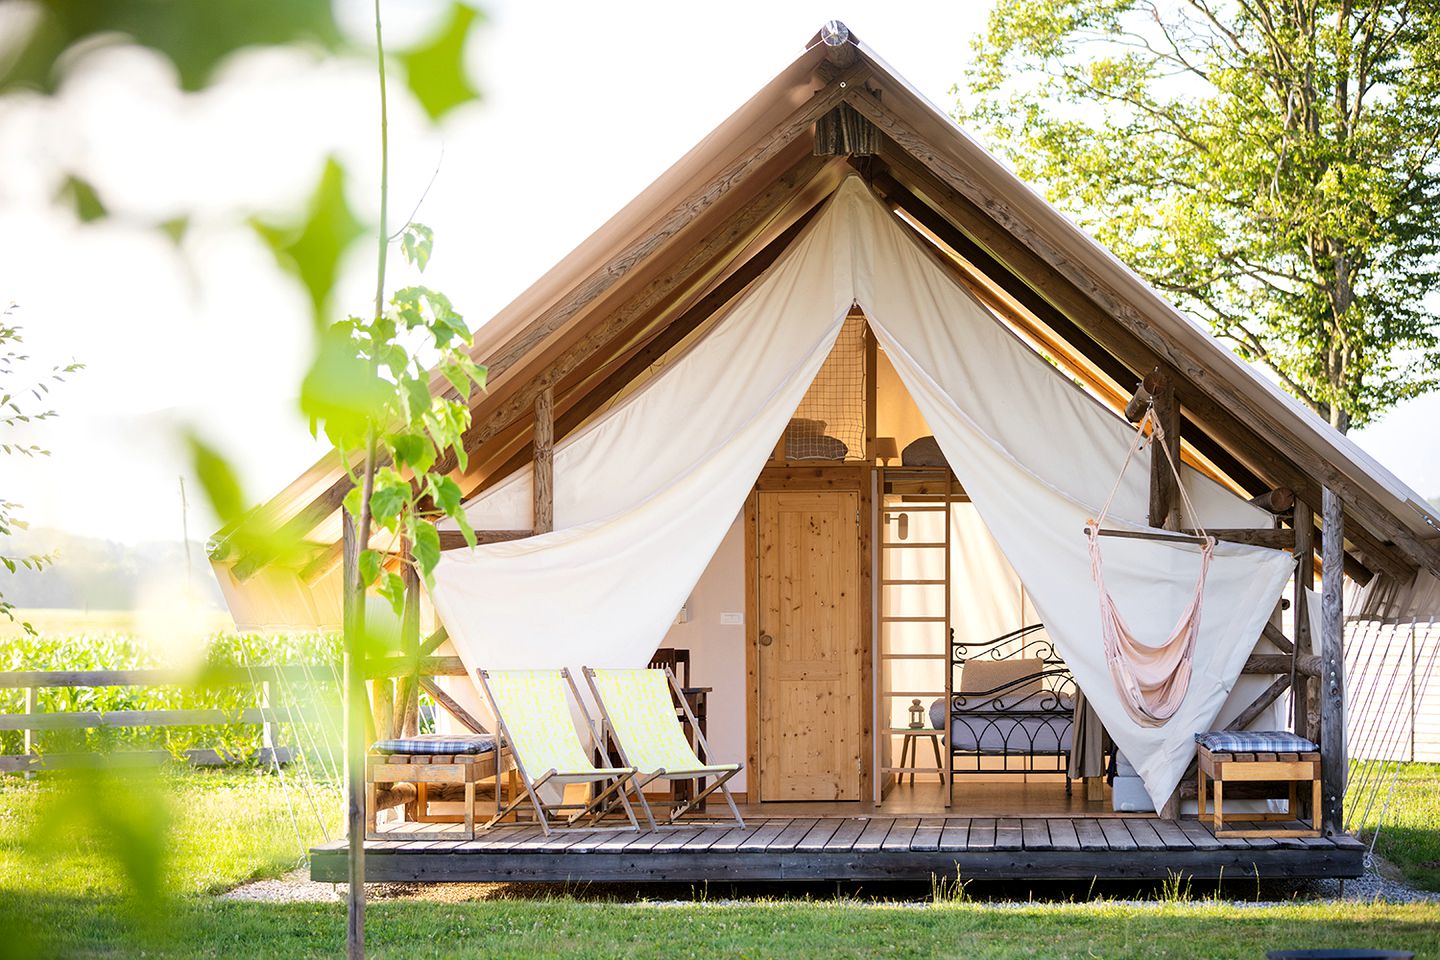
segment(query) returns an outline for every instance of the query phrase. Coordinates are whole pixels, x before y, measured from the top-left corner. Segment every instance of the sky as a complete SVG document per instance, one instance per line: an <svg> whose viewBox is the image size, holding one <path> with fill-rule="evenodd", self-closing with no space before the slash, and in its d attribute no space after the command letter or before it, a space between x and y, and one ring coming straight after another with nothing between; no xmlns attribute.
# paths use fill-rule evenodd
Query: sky
<svg viewBox="0 0 1440 960"><path fill-rule="evenodd" d="M326 452L296 411L296 392L310 353L312 330L306 296L244 221L251 214L272 218L303 207L327 155L338 156L352 175L347 200L358 213L375 216L378 172L375 81L369 66L294 49L243 52L222 68L219 82L197 95L178 92L170 65L150 52L118 46L76 59L58 96L0 100L0 302L14 302L35 370L76 359L87 366L54 396L60 416L28 434L54 456L5 462L1 498L22 504L30 523L123 542L179 539L182 529L180 477L190 485L188 534L203 540L217 524L197 495L177 438L183 428L194 427L232 458L253 501L266 499ZM417 218L434 228L437 248L424 282L447 293L473 327L492 315L608 218L793 59L825 20L840 18L933 102L948 110L989 3L728 2L722 7L689 3L548 3L491 2L467 49L467 63L484 97L430 126L402 88L391 86L391 217L402 218L423 198ZM1440 445L1433 438L1440 395L1409 403L1355 438L1400 477L1428 497L1440 493ZM364 237L348 251L331 306L363 311L373 279L373 241ZM65 166L82 171L114 216L88 225L54 201ZM386 0L387 31L398 42L428 30L435 6L427 0ZM367 35L368 2L339 0L340 18L358 39ZM178 245L153 226L183 214L191 225Z"/></svg>

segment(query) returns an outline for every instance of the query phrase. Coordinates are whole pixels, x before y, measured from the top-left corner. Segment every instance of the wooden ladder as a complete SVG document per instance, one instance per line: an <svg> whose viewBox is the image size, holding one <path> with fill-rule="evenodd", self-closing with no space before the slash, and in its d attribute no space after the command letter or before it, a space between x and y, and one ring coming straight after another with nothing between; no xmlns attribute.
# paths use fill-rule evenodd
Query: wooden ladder
<svg viewBox="0 0 1440 960"><path fill-rule="evenodd" d="M920 765L921 750L930 746L919 741L933 737L941 759L939 773L946 807L951 806L950 771L950 731L947 724L937 732L928 722L928 700L944 696L947 720L953 684L951 664L951 565L952 525L948 517L959 493L953 475L947 467L883 467L878 468L879 553L878 582L877 696L874 729L893 743L894 737L908 737L909 759L907 764L903 744L900 762L881 762L874 781L874 802L881 803L888 774L897 774L897 784L908 774L931 772L932 768ZM896 689L891 664L916 661L936 663L943 678L943 689ZM892 647L891 628L892 624L927 624L937 632L938 648L928 642L922 652L896 652ZM941 539L899 539L899 515L943 513ZM893 723L895 701L920 699L927 712L926 724L919 732ZM904 551L916 552L934 562L924 564L927 577L894 577L891 560ZM914 615L910 604L937 588L944 590L943 614ZM928 575L931 569L941 576Z"/></svg>

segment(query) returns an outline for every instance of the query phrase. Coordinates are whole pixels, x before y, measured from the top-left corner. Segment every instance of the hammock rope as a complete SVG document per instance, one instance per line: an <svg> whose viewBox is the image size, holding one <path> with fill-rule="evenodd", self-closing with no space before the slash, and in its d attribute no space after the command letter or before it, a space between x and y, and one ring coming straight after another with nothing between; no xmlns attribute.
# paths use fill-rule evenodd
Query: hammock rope
<svg viewBox="0 0 1440 960"><path fill-rule="evenodd" d="M1191 661L1200 626L1203 592L1216 541L1206 533L1189 499L1174 458L1165 442L1158 443L1176 480L1185 514L1196 526L1203 540L1200 569L1192 597L1167 638L1158 646L1145 645L1134 636L1106 587L1099 539L1103 523L1131 461L1143 445L1164 439L1163 429L1153 418L1153 410L1148 410L1138 425L1136 433L1112 489L1097 517L1087 522L1091 572L1098 591L1102 637L1109 671L1127 714L1139 725L1149 727L1163 726L1176 713L1188 690L1191 677ZM1152 427L1148 439L1144 428Z"/></svg>

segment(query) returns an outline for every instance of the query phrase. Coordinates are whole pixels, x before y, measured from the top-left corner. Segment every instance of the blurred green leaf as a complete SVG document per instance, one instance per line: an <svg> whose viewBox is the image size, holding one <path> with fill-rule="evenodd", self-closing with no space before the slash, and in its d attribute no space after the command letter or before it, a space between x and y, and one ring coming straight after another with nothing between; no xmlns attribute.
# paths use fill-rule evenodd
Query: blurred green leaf
<svg viewBox="0 0 1440 960"><path fill-rule="evenodd" d="M475 9L461 2L454 2L445 25L430 42L411 49L398 57L406 68L407 84L431 119L436 120L455 107L478 98L479 94L467 75L464 62L464 49L472 26L479 16Z"/></svg>
<svg viewBox="0 0 1440 960"><path fill-rule="evenodd" d="M226 524L241 519L245 511L245 502L240 483L228 461L220 452L206 442L194 430L184 434L195 472L204 493L216 514Z"/></svg>
<svg viewBox="0 0 1440 960"><path fill-rule="evenodd" d="M77 215L82 222L89 223L106 217L108 212L94 187L86 181L72 174L66 180L61 189L61 195L64 200L73 206Z"/></svg>
<svg viewBox="0 0 1440 960"><path fill-rule="evenodd" d="M378 376L352 337L353 323L333 324L322 333L315 357L302 383L301 406L304 413L314 421L323 422L328 439L338 445L352 449L359 448L369 424L383 419L387 400L393 388Z"/></svg>
<svg viewBox="0 0 1440 960"><path fill-rule="evenodd" d="M337 274L339 260L348 246L364 232L364 227L354 216L345 197L345 173L341 164L332 156L327 161L302 223L286 227L253 220L253 225L283 266L297 275L310 293L315 317L319 320Z"/></svg>
<svg viewBox="0 0 1440 960"><path fill-rule="evenodd" d="M63 54L78 43L109 34L161 52L176 66L182 88L195 91L208 82L217 64L230 54L245 47L302 42L334 50L344 45L334 19L330 0L47 0L35 6L40 14L13 59L0 64L0 91L23 87L53 93L60 79L55 66Z"/></svg>
<svg viewBox="0 0 1440 960"><path fill-rule="evenodd" d="M404 230L402 236L402 251L407 261L422 272L426 269L433 247L433 233L429 227L420 223L410 223Z"/></svg>

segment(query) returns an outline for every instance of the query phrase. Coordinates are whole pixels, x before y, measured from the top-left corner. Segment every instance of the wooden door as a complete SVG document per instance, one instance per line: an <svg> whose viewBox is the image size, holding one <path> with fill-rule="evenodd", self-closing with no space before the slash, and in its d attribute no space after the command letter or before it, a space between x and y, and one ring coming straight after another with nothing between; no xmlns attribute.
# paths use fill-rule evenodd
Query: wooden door
<svg viewBox="0 0 1440 960"><path fill-rule="evenodd" d="M758 494L758 598L757 639L760 790L761 800L856 800L860 798L862 727L862 640L859 565L859 498L856 492L785 492Z"/></svg>

